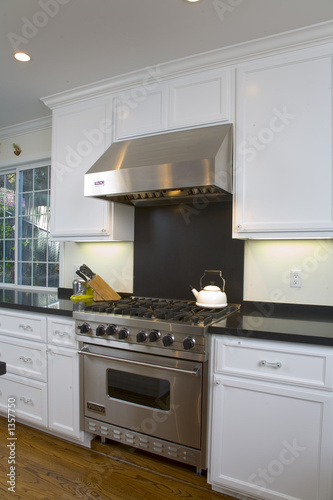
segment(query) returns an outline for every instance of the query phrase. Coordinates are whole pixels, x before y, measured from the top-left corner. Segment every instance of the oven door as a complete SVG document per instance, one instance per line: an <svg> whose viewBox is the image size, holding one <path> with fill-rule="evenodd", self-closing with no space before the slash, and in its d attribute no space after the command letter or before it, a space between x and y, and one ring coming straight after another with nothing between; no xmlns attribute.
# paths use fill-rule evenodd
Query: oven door
<svg viewBox="0 0 333 500"><path fill-rule="evenodd" d="M181 444L190 447L200 449L201 441L202 397L202 363L188 361L88 344L84 344L80 352L82 365L83 381L84 416L151 436Z"/></svg>

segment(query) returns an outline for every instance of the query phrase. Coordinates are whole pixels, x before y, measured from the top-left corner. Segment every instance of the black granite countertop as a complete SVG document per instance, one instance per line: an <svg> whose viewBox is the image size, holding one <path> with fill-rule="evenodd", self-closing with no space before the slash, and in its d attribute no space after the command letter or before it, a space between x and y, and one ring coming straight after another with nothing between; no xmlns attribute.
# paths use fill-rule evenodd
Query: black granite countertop
<svg viewBox="0 0 333 500"><path fill-rule="evenodd" d="M59 289L58 292L34 292L9 289L0 289L0 308L4 308L11 309L49 314L53 314L71 317L74 310L84 310L85 304L73 302L70 298L72 291L69 289Z"/></svg>
<svg viewBox="0 0 333 500"><path fill-rule="evenodd" d="M285 304L250 302L244 302L239 311L233 313L223 320L214 324L209 327L209 333L215 334L228 335L248 338L273 340L311 344L333 346L333 307L325 306L317 306Z"/></svg>

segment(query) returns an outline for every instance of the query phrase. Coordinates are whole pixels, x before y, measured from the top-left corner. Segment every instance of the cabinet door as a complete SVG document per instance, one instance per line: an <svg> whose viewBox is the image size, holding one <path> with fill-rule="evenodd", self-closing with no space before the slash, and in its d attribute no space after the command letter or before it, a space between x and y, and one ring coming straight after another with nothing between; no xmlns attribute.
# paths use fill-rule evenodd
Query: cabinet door
<svg viewBox="0 0 333 500"><path fill-rule="evenodd" d="M51 235L53 239L78 241L83 240L112 240L122 239L133 240L134 227L133 222L134 207L119 207L113 203L95 198L84 197L84 175L111 143L111 99L99 98L87 103L75 104L53 111L51 190Z"/></svg>
<svg viewBox="0 0 333 500"><path fill-rule="evenodd" d="M167 90L166 86L156 82L149 85L144 85L125 91L114 99L115 140L117 140L128 137L158 132L166 128L167 118Z"/></svg>
<svg viewBox="0 0 333 500"><path fill-rule="evenodd" d="M8 373L12 373L26 377L46 382L47 378L47 368L45 344L38 343L10 337L0 336L0 360L6 362L6 368Z"/></svg>
<svg viewBox="0 0 333 500"><path fill-rule="evenodd" d="M52 318L48 317L47 320L48 329L47 336L47 342L53 344L64 347L69 347L76 348L77 344L75 332L75 321L71 319L64 319Z"/></svg>
<svg viewBox="0 0 333 500"><path fill-rule="evenodd" d="M50 429L65 435L76 438L80 438L79 419L79 381L78 354L76 350L53 346L49 346L48 351L48 384L49 406L49 427Z"/></svg>
<svg viewBox="0 0 333 500"><path fill-rule="evenodd" d="M310 50L267 58L258 62L245 64L237 70L236 153L234 235L240 237L253 237L284 238L320 236L333 236L332 127L332 58L328 50Z"/></svg>
<svg viewBox="0 0 333 500"><path fill-rule="evenodd" d="M332 500L332 455L333 451L332 432L332 393L328 392L289 388L263 382L250 382L241 379L222 377L215 375L213 380L211 443L209 481L217 491L229 491L270 500Z"/></svg>
<svg viewBox="0 0 333 500"><path fill-rule="evenodd" d="M232 70L218 70L203 72L198 75L192 75L187 77L176 79L170 82L170 119L169 124L170 128L191 126L209 123L228 121L232 120L233 99L232 82Z"/></svg>
<svg viewBox="0 0 333 500"><path fill-rule="evenodd" d="M19 421L35 424L39 426L46 427L47 423L47 387L46 383L37 381L8 373L0 377L0 410L7 418L8 403L15 399L15 414Z"/></svg>

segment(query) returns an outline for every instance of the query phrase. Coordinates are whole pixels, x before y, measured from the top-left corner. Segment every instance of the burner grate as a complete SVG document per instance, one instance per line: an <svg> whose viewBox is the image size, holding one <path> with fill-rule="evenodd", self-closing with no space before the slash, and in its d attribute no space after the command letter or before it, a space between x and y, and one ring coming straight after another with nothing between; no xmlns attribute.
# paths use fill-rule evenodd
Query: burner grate
<svg viewBox="0 0 333 500"><path fill-rule="evenodd" d="M137 297L132 297L113 301L94 304L86 308L86 312L104 313L141 318L164 320L170 322L178 322L195 325L202 324L205 326L221 319L237 309L237 305L232 305L219 309L198 307L194 301Z"/></svg>

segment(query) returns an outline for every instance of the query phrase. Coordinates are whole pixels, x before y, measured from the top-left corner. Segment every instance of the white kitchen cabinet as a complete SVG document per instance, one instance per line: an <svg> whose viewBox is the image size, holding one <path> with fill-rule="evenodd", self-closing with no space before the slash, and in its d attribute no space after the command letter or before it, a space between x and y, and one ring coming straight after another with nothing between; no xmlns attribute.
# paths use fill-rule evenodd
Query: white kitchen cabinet
<svg viewBox="0 0 333 500"><path fill-rule="evenodd" d="M248 498L272 500L331 500L333 496L332 470L333 464L333 415L332 382L333 348L218 336L212 337L212 362L210 370L210 461L208 479L214 490L240 498Z"/></svg>
<svg viewBox="0 0 333 500"><path fill-rule="evenodd" d="M46 382L47 378L47 369L45 344L15 338L11 337L1 336L0 351L0 360L5 362L7 372L27 377Z"/></svg>
<svg viewBox="0 0 333 500"><path fill-rule="evenodd" d="M233 116L233 70L229 69L206 71L184 77L171 79L162 83L154 82L149 85L144 84L119 94L114 100L115 118L115 131L114 140L120 140L129 137L151 134L182 128L192 127L207 124L231 121Z"/></svg>
<svg viewBox="0 0 333 500"><path fill-rule="evenodd" d="M332 63L333 45L322 48L301 50L242 64L237 68L235 169L234 174L234 238L292 238L333 237L332 120Z"/></svg>
<svg viewBox="0 0 333 500"><path fill-rule="evenodd" d="M79 381L78 354L77 350L48 345L48 364L49 424L50 429L64 435L68 435L72 438L80 438L81 434L79 423Z"/></svg>
<svg viewBox="0 0 333 500"><path fill-rule="evenodd" d="M232 121L233 113L233 71L230 69L218 69L171 80L169 86L169 110L170 114L169 119L169 128L188 127L209 123L220 122L228 122Z"/></svg>
<svg viewBox="0 0 333 500"><path fill-rule="evenodd" d="M52 151L51 174L51 236L54 240L77 241L85 241L92 240L96 241L125 240L132 241L134 237L134 210L132 206L122 205L94 198L84 197L84 175L95 162L111 144L112 131L111 98L100 97L86 102L68 105L54 110L52 117Z"/></svg>
<svg viewBox="0 0 333 500"><path fill-rule="evenodd" d="M20 421L32 424L45 429L47 425L47 384L42 382L25 377L15 375L8 372L0 378L0 410L7 418L8 408L8 404L9 398L14 398L15 417Z"/></svg>
<svg viewBox="0 0 333 500"><path fill-rule="evenodd" d="M147 134L151 134L165 130L167 126L167 86L156 82L149 85L143 85L130 89L121 93L114 98L114 117L115 121L114 134L115 140L120 140L128 137Z"/></svg>
<svg viewBox="0 0 333 500"><path fill-rule="evenodd" d="M82 441L85 437L85 433L80 430L79 376L79 369L78 348L75 336L75 321L69 318L48 317L48 346L47 350L48 356L48 398L49 420L49 428L57 433Z"/></svg>

